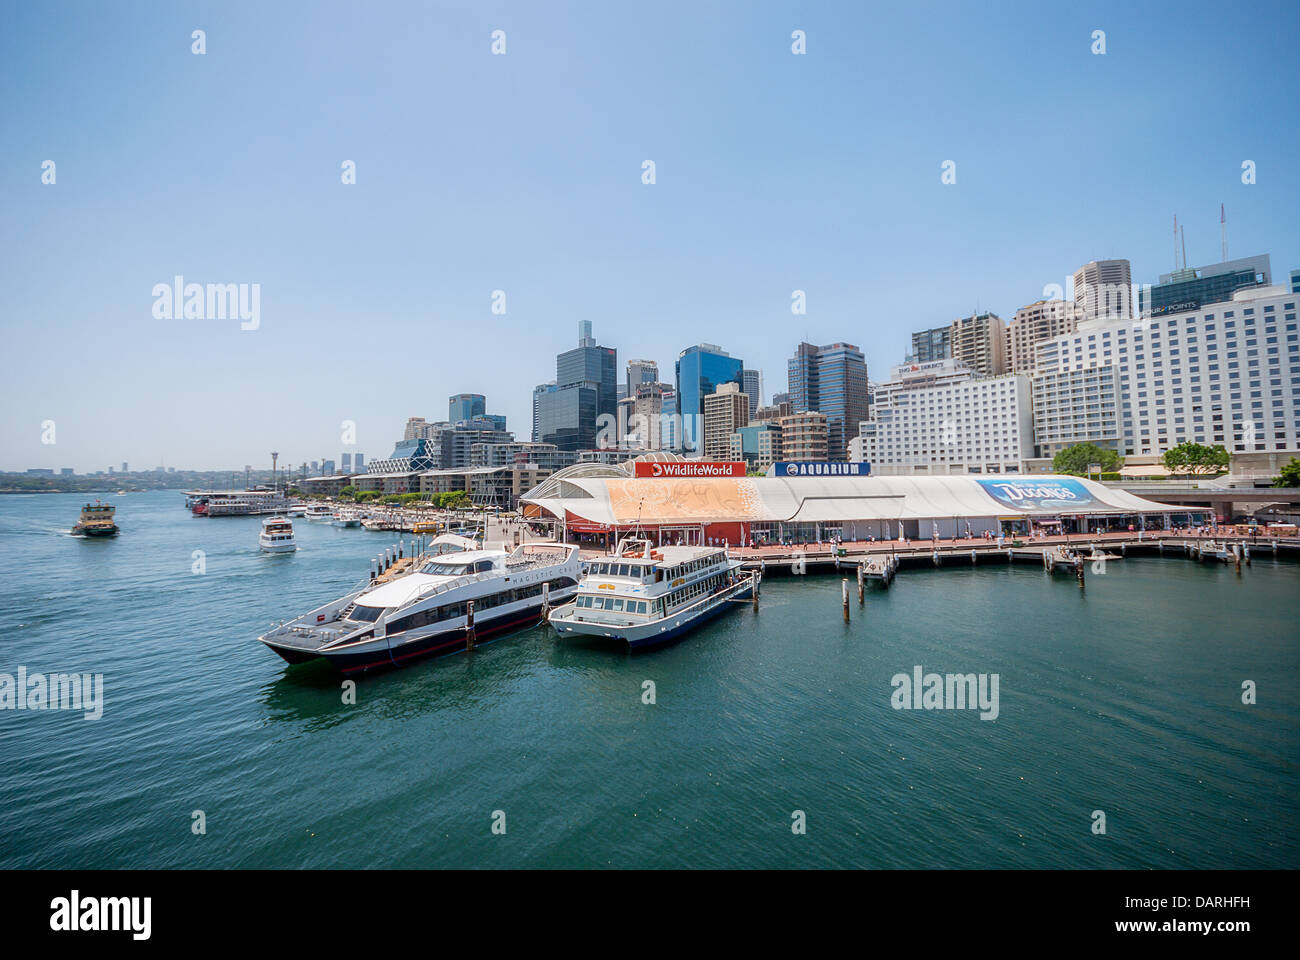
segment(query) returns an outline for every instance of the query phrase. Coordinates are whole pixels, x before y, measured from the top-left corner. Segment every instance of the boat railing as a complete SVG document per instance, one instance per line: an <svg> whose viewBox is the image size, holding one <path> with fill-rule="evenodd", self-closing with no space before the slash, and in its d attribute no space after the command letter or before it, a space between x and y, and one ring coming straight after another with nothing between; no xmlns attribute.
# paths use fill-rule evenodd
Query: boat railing
<svg viewBox="0 0 1300 960"><path fill-rule="evenodd" d="M726 599L725 594L729 592L744 587L747 580L757 586L757 571L751 571L715 591L686 606L652 620L644 621L648 623L672 619L682 615L703 604ZM599 623L603 621L587 621L590 622ZM560 612L558 607L556 613Z"/></svg>

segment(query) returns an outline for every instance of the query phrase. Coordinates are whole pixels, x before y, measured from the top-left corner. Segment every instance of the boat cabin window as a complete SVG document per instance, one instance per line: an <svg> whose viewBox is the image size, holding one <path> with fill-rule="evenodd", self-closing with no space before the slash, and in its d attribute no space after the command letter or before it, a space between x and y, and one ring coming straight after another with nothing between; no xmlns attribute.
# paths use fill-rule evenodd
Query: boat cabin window
<svg viewBox="0 0 1300 960"><path fill-rule="evenodd" d="M462 563L455 563L435 561L429 561L421 567L420 572L428 575L449 576L460 576L468 572L469 565Z"/></svg>
<svg viewBox="0 0 1300 960"><path fill-rule="evenodd" d="M375 622L385 612L385 608L379 607L372 607L357 605L349 615L348 619L360 622Z"/></svg>

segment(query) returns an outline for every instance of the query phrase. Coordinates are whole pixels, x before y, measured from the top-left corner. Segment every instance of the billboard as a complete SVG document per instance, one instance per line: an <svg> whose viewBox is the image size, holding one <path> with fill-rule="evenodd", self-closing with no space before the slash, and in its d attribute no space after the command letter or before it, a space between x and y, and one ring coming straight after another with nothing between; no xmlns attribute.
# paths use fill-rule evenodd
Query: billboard
<svg viewBox="0 0 1300 960"><path fill-rule="evenodd" d="M870 464L863 462L775 462L773 466L773 476L784 477L823 476L866 476L870 474Z"/></svg>
<svg viewBox="0 0 1300 960"><path fill-rule="evenodd" d="M1000 503L1024 511L1069 512L1071 508L1085 507L1094 503L1094 498L1079 480L1070 478L1059 478L1049 480L972 478L989 494Z"/></svg>
<svg viewBox="0 0 1300 960"><path fill-rule="evenodd" d="M746 465L743 461L725 461L719 462L697 461L673 461L667 462L653 461L649 462L639 461L634 464L636 478L696 478L745 477L747 472Z"/></svg>

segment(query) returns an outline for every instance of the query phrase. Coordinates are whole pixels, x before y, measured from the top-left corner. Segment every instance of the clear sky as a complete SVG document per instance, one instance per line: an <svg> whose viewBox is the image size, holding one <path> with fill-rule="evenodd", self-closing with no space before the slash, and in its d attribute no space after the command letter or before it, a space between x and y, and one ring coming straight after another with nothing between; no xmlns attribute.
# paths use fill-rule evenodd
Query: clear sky
<svg viewBox="0 0 1300 960"><path fill-rule="evenodd" d="M521 440L529 438L532 385L553 379L555 353L574 345L582 318L620 359L655 358L666 380L683 346L714 341L764 372L767 393L785 388L785 363L798 341L858 343L876 380L908 350L910 332L986 308L1008 317L1091 258L1128 257L1140 282L1173 268L1172 216L1184 224L1190 265L1220 260L1219 203L1226 203L1230 257L1270 253L1275 279L1300 266L1300 7L1297 3L789 3L741 2L5 3L0 8L0 283L4 329L0 469L166 465L208 470L337 456L346 449L385 457L409 416L444 419L450 393L481 392ZM192 283L260 283L260 327L247 331L235 320L155 318L153 288L179 274ZM790 313L793 290L807 291L807 315ZM356 423L356 447L341 445L342 421ZM791 54L793 30L806 31L806 55ZM506 55L492 55L492 31L506 31ZM192 54L192 30L206 31L206 54ZM1241 183L1242 161L1255 161L1257 183ZM1092 54L1092 31L1105 30L1106 54ZM957 183L941 184L943 161L955 161ZM496 289L506 291L506 315L490 312ZM345 160L356 162L356 184L340 183ZM656 162L656 184L641 183L645 159ZM55 444L41 444L45 420L55 421ZM55 161L55 184L41 183L45 160Z"/></svg>

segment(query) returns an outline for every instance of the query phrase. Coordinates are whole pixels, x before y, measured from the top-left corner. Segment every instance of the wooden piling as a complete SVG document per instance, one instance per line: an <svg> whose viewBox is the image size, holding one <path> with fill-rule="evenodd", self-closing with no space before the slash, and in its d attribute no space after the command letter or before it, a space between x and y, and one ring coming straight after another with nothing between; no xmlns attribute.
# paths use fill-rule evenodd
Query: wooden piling
<svg viewBox="0 0 1300 960"><path fill-rule="evenodd" d="M470 599L467 603L466 647L470 652L476 648L476 638L474 622L474 601Z"/></svg>
<svg viewBox="0 0 1300 960"><path fill-rule="evenodd" d="M850 622L850 610L849 601L848 582L847 578L842 578L842 595L843 617L846 624Z"/></svg>
<svg viewBox="0 0 1300 960"><path fill-rule="evenodd" d="M865 601L865 561L861 561L857 566L857 583L859 606L863 605Z"/></svg>

